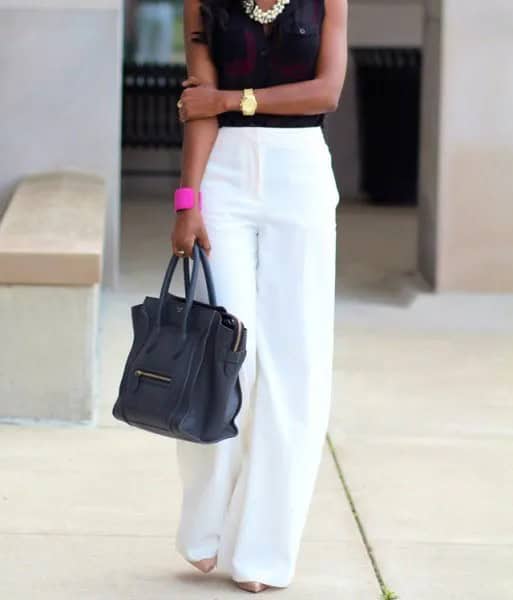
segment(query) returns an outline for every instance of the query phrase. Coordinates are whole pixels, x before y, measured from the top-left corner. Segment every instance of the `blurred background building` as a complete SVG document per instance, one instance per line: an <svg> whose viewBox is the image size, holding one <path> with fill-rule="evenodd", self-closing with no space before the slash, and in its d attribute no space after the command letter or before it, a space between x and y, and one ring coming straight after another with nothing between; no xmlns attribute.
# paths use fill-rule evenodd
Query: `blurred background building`
<svg viewBox="0 0 513 600"><path fill-rule="evenodd" d="M437 289L513 289L513 271L510 260L513 226L510 207L511 187L509 178L513 132L509 112L513 91L512 74L501 66L511 51L512 38L505 24L511 22L511 4L498 0L487 3L466 2L464 10L460 0L353 0L350 4L349 36L351 51L347 81L339 111L328 119L327 130L343 201L357 200L392 205L418 205L419 228L418 267L424 278ZM119 257L120 175L128 194L170 192L176 176L180 132L170 123L177 115L163 116L163 96L174 100L184 68L181 0L74 1L56 0L1 0L2 62L5 83L0 100L5 125L2 138L3 164L0 173L0 203L5 207L16 182L28 172L65 165L88 166L108 177L109 197L105 279L115 286ZM140 97L135 108L125 101L128 88L136 86ZM34 140L45 143L45 153L34 155ZM160 67L159 79L149 75L148 67ZM162 83L170 72L172 81ZM171 178L162 177L168 169ZM64 128L62 119L70 119Z"/></svg>
<svg viewBox="0 0 513 600"><path fill-rule="evenodd" d="M72 286L84 281L96 291L81 300L91 307L100 283L114 290L158 282L163 265L150 254L167 259L172 218L172 193L178 182L183 128L177 118L176 105L186 73L183 39L183 3L175 0L0 0L0 65L3 76L0 97L2 132L0 139L0 210L6 215L0 222L0 284L34 286L35 299L45 285ZM513 162L513 72L503 64L513 52L513 3L491 0L485 6L478 0L445 0L351 0L349 15L349 67L339 109L327 116L325 127L341 197L339 272L341 285L367 293L379 281L396 281L413 275L421 286L435 291L504 292L513 291L513 211L511 206ZM92 346L86 332L95 328L96 309L91 309L82 349L90 353ZM4 288L5 302L20 305L10 288ZM98 202L97 177L104 183L105 203ZM92 204L82 206L76 196L79 188ZM27 288L15 289L20 298L27 298ZM88 174L92 179L78 179L68 173ZM56 193L63 205L57 211Z"/></svg>
<svg viewBox="0 0 513 600"><path fill-rule="evenodd" d="M125 5L125 22L124 45L125 51L124 56L126 62L167 64L184 62L183 37L183 0L126 0Z"/></svg>

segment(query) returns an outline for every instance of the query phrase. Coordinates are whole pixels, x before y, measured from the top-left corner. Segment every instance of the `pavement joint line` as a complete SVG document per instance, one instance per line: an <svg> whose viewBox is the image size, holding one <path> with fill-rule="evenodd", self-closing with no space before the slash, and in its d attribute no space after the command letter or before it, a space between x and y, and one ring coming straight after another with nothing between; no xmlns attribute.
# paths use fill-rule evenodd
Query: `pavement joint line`
<svg viewBox="0 0 513 600"><path fill-rule="evenodd" d="M334 464L352 513L356 523L363 543L370 561L381 592L383 600L398 600L398 597L391 591L386 586L378 564L367 536L345 477L333 443L330 434L327 433L326 438Z"/></svg>

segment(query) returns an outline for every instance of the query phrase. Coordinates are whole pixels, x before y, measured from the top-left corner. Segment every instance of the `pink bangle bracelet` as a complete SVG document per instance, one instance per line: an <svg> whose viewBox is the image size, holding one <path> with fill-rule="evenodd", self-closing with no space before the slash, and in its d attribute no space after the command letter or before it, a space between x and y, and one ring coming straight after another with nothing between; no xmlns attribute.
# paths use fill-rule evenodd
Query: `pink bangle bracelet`
<svg viewBox="0 0 513 600"><path fill-rule="evenodd" d="M193 208L195 204L195 192L194 188L188 187L180 187L175 190L174 195L174 207L176 211ZM200 212L202 209L202 203L201 190L198 193L198 205Z"/></svg>

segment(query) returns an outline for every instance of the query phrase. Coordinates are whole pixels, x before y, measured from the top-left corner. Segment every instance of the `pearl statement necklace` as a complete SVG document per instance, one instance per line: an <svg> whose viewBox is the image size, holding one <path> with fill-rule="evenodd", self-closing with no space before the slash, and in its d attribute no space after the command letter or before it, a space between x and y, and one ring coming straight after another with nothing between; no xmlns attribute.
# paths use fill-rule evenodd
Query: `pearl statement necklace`
<svg viewBox="0 0 513 600"><path fill-rule="evenodd" d="M278 15L283 11L290 0L276 0L275 4L269 9L264 11L257 5L256 0L242 0L242 4L246 13L247 13L250 18L262 24L269 23L275 20Z"/></svg>

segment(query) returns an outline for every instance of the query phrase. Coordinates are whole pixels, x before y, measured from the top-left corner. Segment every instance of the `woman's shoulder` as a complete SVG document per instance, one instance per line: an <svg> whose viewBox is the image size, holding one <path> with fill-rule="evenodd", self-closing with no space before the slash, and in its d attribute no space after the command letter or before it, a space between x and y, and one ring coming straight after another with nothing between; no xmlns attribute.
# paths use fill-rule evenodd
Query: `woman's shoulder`
<svg viewBox="0 0 513 600"><path fill-rule="evenodd" d="M200 5L200 9L203 11L219 18L227 18L234 7L240 4L240 0L198 0Z"/></svg>
<svg viewBox="0 0 513 600"><path fill-rule="evenodd" d="M229 21L230 13L238 0L185 0L185 2L195 2L199 8L202 24L202 31L194 32L192 37L193 41L204 43L211 46L215 29L218 28L224 29Z"/></svg>

